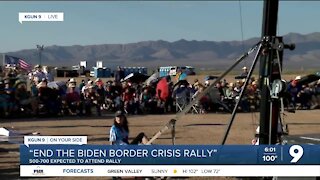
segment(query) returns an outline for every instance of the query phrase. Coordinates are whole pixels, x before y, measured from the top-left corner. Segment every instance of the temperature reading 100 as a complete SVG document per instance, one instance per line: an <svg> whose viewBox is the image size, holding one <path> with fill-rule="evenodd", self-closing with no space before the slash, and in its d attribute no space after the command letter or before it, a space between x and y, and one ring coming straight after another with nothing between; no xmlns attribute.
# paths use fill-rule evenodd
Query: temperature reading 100
<svg viewBox="0 0 320 180"><path fill-rule="evenodd" d="M277 159L277 155L263 155L262 157L264 162L273 162Z"/></svg>

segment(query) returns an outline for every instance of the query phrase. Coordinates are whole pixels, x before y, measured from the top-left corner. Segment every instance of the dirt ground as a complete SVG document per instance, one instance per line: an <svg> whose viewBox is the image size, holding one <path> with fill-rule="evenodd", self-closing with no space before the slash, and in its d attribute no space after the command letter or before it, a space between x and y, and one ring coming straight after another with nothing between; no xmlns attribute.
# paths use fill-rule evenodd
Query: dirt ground
<svg viewBox="0 0 320 180"><path fill-rule="evenodd" d="M2 120L1 126L11 128L23 132L32 132L36 131L43 135L83 135L88 136L88 144L108 144L109 130L113 122L113 114L104 114L104 117L90 117L82 118L76 117L54 118L30 119ZM197 115L189 114L178 120L176 126L176 144L220 144L227 125L230 119L230 114L224 114L213 113ZM289 125L290 135L319 134L320 130L320 110L302 110L295 113L286 113L285 122ZM238 113L236 117L227 140L226 144L250 144L255 132L255 128L259 122L259 113ZM142 131L146 133L150 137L158 131L165 124L172 118L175 118L175 113L170 115L140 115L128 116L130 127L130 138L132 138ZM17 144L1 143L0 150L0 173L1 179L19 179L19 148ZM171 144L171 132L167 131L158 139L153 143L158 144ZM217 177L208 179L233 179L229 178ZM189 178L192 179L207 179L205 178Z"/></svg>

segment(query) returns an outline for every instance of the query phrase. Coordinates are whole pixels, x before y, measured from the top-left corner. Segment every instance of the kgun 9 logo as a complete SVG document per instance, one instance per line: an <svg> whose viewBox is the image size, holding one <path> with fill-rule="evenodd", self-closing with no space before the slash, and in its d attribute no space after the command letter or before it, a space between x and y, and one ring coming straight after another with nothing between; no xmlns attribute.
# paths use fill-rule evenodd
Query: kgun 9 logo
<svg viewBox="0 0 320 180"><path fill-rule="evenodd" d="M300 160L304 153L304 152L303 148L299 145L294 145L290 147L289 152L290 156L294 157L293 158L290 162L292 163L296 163Z"/></svg>

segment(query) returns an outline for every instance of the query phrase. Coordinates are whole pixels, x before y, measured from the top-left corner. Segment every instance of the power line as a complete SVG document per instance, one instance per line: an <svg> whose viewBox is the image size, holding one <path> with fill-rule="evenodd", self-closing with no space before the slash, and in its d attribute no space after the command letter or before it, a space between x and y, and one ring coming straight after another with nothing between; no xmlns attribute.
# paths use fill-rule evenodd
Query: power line
<svg viewBox="0 0 320 180"><path fill-rule="evenodd" d="M239 6L240 20L240 26L241 32L242 46L242 51L244 51L244 39L243 24L242 9L241 4L241 0L239 0Z"/></svg>
<svg viewBox="0 0 320 180"><path fill-rule="evenodd" d="M242 41L241 44L242 48L242 52L244 52L245 47L244 49L244 39L243 24L242 9L241 4L241 0L237 1L240 3L238 3L239 5L239 9L240 19L240 23L241 37ZM246 66L246 61L244 61L244 65Z"/></svg>

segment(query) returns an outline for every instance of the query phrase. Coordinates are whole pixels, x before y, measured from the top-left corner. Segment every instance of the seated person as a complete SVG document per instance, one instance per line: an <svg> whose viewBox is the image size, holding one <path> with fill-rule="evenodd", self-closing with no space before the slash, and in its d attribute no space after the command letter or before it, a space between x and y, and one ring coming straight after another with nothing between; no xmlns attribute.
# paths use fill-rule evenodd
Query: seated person
<svg viewBox="0 0 320 180"><path fill-rule="evenodd" d="M132 91L134 91L130 88L132 87L127 87L122 94L122 100L124 103L124 110L128 113L129 113L133 114L133 110L134 94Z"/></svg>
<svg viewBox="0 0 320 180"><path fill-rule="evenodd" d="M57 115L59 112L59 106L60 104L58 100L58 92L56 89L52 89L47 86L47 81L48 80L44 79L37 85L38 88L39 104L43 104L45 107L45 111L46 111L51 114Z"/></svg>
<svg viewBox="0 0 320 180"><path fill-rule="evenodd" d="M148 89L149 88L144 88L142 93L141 93L139 98L141 109L143 109L143 111L149 111L152 105L152 96Z"/></svg>
<svg viewBox="0 0 320 180"><path fill-rule="evenodd" d="M128 122L127 118L122 111L117 111L115 114L114 123L111 128L110 131L110 136L109 140L111 145L119 145L138 144L146 144L148 141L148 139L143 132L139 133L137 137L130 142L129 141L129 131Z"/></svg>
<svg viewBox="0 0 320 180"><path fill-rule="evenodd" d="M21 109L22 108L29 106L30 106L32 110L32 114L36 114L38 105L38 101L37 97L31 97L30 93L27 92L27 89L25 84L23 83L18 85L16 90L15 93L15 98L17 102Z"/></svg>
<svg viewBox="0 0 320 180"><path fill-rule="evenodd" d="M39 83L37 84L38 92L39 100L44 103L48 101L50 97L51 93L51 89L47 86L47 82L45 79L43 80Z"/></svg>
<svg viewBox="0 0 320 180"><path fill-rule="evenodd" d="M83 110L81 98L79 92L78 92L75 90L76 86L75 84L69 84L68 93L66 94L65 101L67 105L68 109L68 112L72 115L76 115L78 110L80 115L82 115L82 110Z"/></svg>
<svg viewBox="0 0 320 180"><path fill-rule="evenodd" d="M4 101L2 102L4 110L5 116L9 116L12 115L13 111L15 110L16 102L14 97L15 91L16 90L12 87L12 83L11 83L9 78L4 80L4 88L2 94L2 99L4 99Z"/></svg>
<svg viewBox="0 0 320 180"><path fill-rule="evenodd" d="M242 69L243 71L240 76L245 77L248 75L248 71L247 67L243 67Z"/></svg>
<svg viewBox="0 0 320 180"><path fill-rule="evenodd" d="M8 112L9 106L9 102L10 98L8 94L5 91L5 86L3 82L4 81L0 81L0 113L1 117L4 116L8 116L9 114L9 110Z"/></svg>
<svg viewBox="0 0 320 180"><path fill-rule="evenodd" d="M86 115L91 115L91 109L94 105L96 108L98 117L99 116L101 116L101 112L100 105L98 103L98 95L95 90L93 86L91 85L85 90L84 94L84 98L85 106Z"/></svg>

